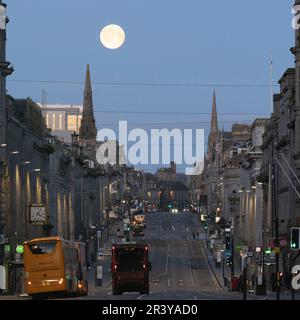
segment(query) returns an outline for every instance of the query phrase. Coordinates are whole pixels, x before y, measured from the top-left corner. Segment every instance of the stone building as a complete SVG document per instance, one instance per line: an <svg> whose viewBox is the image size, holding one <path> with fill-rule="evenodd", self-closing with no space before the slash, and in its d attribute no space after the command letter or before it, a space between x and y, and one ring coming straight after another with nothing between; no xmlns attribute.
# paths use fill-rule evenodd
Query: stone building
<svg viewBox="0 0 300 320"><path fill-rule="evenodd" d="M79 135L79 129L81 124L82 114L82 106L75 105L45 104L39 104L42 109L42 112L47 128L51 129L52 135L63 141L63 142L67 144L71 144L72 135L75 131Z"/></svg>
<svg viewBox="0 0 300 320"><path fill-rule="evenodd" d="M177 172L176 168L176 164L173 160L170 165L170 167L167 167L159 168L156 173L156 176L159 181L175 181L176 179Z"/></svg>
<svg viewBox="0 0 300 320"><path fill-rule="evenodd" d="M263 152L262 167L259 179L263 187L264 212L263 221L263 245L267 247L272 247L276 246L276 236L278 235L278 246L282 243L287 243L281 248L280 259L280 269L286 276L289 272L291 267L288 256L293 257L294 253L289 251L290 228L300 226L300 216L299 212L300 198L300 189L299 176L297 142L297 92L300 93L297 83L297 76L294 68L288 68L279 81L280 87L280 93L274 95L273 112L263 137ZM269 272L275 271L275 266L273 265Z"/></svg>
<svg viewBox="0 0 300 320"><path fill-rule="evenodd" d="M7 119L6 96L6 77L12 74L13 70L10 63L6 58L6 27L8 20L6 16L6 4L1 0L0 1L0 68L0 266L3 265L4 249L4 239L6 235L6 209L7 197L8 195L6 191L6 180L8 164L7 149Z"/></svg>
<svg viewBox="0 0 300 320"><path fill-rule="evenodd" d="M169 212L172 208L182 211L185 207L189 207L191 198L190 195L190 189L180 179L170 180L162 180L159 169L155 175L148 173L146 175L146 195L145 199L151 204L155 206L159 211L164 212Z"/></svg>

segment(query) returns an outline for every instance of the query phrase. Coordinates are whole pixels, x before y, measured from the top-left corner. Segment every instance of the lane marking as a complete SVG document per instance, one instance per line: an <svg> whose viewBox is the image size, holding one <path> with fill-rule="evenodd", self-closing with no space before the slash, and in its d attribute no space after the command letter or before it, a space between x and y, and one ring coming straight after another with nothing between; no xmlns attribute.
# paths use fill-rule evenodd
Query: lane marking
<svg viewBox="0 0 300 320"><path fill-rule="evenodd" d="M172 228L175 233L175 228L173 224L172 227Z"/></svg>
<svg viewBox="0 0 300 320"><path fill-rule="evenodd" d="M142 295L141 295L138 297L136 298L139 300L145 296L145 294L144 294Z"/></svg>
<svg viewBox="0 0 300 320"><path fill-rule="evenodd" d="M166 265L165 274L166 276L168 272L168 268L169 256L170 247L168 243L167 245L167 250Z"/></svg>
<svg viewBox="0 0 300 320"><path fill-rule="evenodd" d="M190 261L188 252L188 248L186 246L185 249L186 247L187 257L186 255L189 267L190 274L193 286L195 287L195 284L193 275Z"/></svg>

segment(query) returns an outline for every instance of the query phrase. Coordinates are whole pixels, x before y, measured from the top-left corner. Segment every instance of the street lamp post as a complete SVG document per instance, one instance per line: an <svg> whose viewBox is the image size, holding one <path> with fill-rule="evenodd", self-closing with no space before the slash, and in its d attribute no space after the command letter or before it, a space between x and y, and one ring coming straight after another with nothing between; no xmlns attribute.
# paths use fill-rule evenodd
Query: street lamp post
<svg viewBox="0 0 300 320"><path fill-rule="evenodd" d="M247 264L246 259L248 258L244 257L243 260L243 300L247 300Z"/></svg>
<svg viewBox="0 0 300 320"><path fill-rule="evenodd" d="M280 282L279 263L280 253L277 249L279 246L279 221L277 207L277 198L276 177L276 167L275 162L273 159L272 168L272 184L273 202L272 200L273 206L273 215L275 226L275 237L276 257L275 255L276 261L276 300L280 300Z"/></svg>

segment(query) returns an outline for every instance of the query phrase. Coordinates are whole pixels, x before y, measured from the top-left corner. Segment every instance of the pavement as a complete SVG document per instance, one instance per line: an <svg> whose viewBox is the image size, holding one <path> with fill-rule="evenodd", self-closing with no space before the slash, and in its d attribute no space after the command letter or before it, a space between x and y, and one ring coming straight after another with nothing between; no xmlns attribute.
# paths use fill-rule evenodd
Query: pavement
<svg viewBox="0 0 300 320"><path fill-rule="evenodd" d="M216 267L215 263L215 259L213 255L207 247L204 241L202 241L202 247L207 259L211 272L215 278L220 288L225 292L230 293L231 297L238 300L242 300L242 293L238 292L232 292L230 286L231 286L230 281L231 276L229 267L224 267L224 275L223 274L223 267ZM276 292L268 291L267 289L266 296L258 296L253 292L247 292L247 300L276 300ZM280 292L280 300L292 300L292 295L290 291ZM295 300L300 300L300 292L295 292ZM227 285L225 285L224 280L224 276L228 279Z"/></svg>
<svg viewBox="0 0 300 320"><path fill-rule="evenodd" d="M101 257L100 264L94 263L88 275L89 285L89 296L97 296L107 292L111 286L111 281L112 281L110 269L111 257L111 247L113 243L118 243L122 241L122 239L117 237L117 231L118 227L121 231L123 228L123 219L117 219L113 221L111 225L110 224L108 235L105 242L104 242L102 250L104 254ZM102 286L96 286L96 269L97 265L102 265Z"/></svg>

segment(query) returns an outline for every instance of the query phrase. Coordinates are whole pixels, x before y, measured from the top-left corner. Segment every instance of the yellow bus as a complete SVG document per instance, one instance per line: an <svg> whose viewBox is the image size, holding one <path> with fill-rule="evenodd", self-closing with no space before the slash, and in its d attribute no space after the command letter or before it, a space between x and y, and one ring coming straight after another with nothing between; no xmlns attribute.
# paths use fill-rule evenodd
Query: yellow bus
<svg viewBox="0 0 300 320"><path fill-rule="evenodd" d="M85 243L68 241L58 237L48 237L46 238L39 238L24 242L24 266L26 277L26 292L34 298L46 295L54 294L79 295L87 295L88 291L87 270L85 252Z"/></svg>

